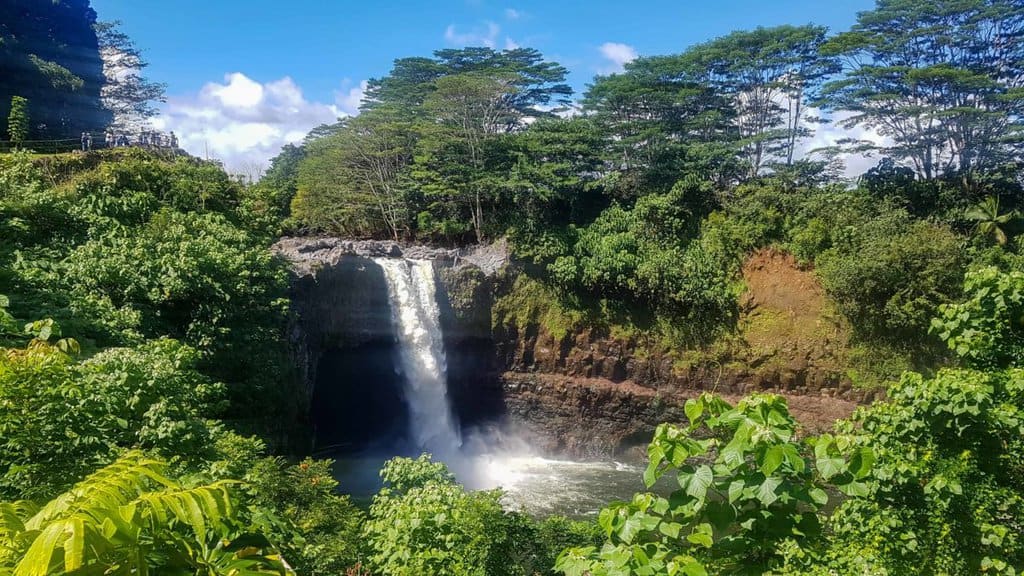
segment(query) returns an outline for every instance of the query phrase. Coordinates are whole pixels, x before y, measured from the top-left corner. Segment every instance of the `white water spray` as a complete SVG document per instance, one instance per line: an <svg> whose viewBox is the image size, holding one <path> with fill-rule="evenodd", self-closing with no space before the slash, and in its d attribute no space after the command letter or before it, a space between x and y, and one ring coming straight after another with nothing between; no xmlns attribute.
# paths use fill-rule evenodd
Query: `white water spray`
<svg viewBox="0 0 1024 576"><path fill-rule="evenodd" d="M405 383L405 399L410 412L412 438L419 448L431 452L436 459L445 462L463 484L472 489L502 488L506 490L504 502L509 508L529 510L544 515L559 513L580 516L592 515L607 501L621 498L641 488L639 471L633 469L621 470L616 463L580 463L545 459L534 455L530 445L514 434L503 433L501 429L477 430L469 434L464 445L450 407L447 390L446 361L433 265L430 261L382 258L374 260L382 269L386 280ZM374 462L371 467L376 470L382 463Z"/></svg>
<svg viewBox="0 0 1024 576"><path fill-rule="evenodd" d="M431 261L382 258L374 260L383 270L387 284L393 320L399 343L401 363L405 378L405 394L411 418L411 432L418 447L429 451L442 459L456 456L461 444L460 436L448 400L445 354L433 267Z"/></svg>

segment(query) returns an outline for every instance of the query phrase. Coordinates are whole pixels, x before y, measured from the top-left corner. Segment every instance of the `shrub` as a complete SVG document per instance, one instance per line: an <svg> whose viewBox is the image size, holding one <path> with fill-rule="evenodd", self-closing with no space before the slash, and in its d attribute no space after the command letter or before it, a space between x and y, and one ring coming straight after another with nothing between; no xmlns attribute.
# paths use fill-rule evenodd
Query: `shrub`
<svg viewBox="0 0 1024 576"><path fill-rule="evenodd" d="M157 340L132 349L109 349L81 363L45 342L37 341L22 349L0 349L0 433L6 445L0 457L0 492L12 497L52 496L88 471L110 462L121 448L142 447L195 462L208 454L213 426L208 419L223 410L224 388L196 371L197 351L170 340Z"/></svg>
<svg viewBox="0 0 1024 576"><path fill-rule="evenodd" d="M281 546L295 569L301 574L344 574L346 569L356 566L360 559L360 532L364 514L353 504L348 496L337 494L338 483L331 475L332 461L307 458L296 464L286 465L281 458L266 458L249 462L251 468L242 475L247 482L246 489L250 496L249 503L257 509L272 512L284 522L272 523L265 533Z"/></svg>
<svg viewBox="0 0 1024 576"><path fill-rule="evenodd" d="M743 245L739 238L718 219L709 218L702 227L699 218L693 215L691 196L701 198L706 191L703 186L689 182L677 185L669 194L644 196L631 210L615 205L605 210L591 225L578 230L572 254L557 258L547 269L554 281L565 293L584 291L596 298L616 300L637 308L653 308L655 312L676 320L690 320L694 335L708 336L735 318L737 293L734 282Z"/></svg>
<svg viewBox="0 0 1024 576"><path fill-rule="evenodd" d="M443 464L432 462L426 455L416 460L396 458L388 462L380 473L386 485L374 498L364 534L371 553L368 560L371 569L384 576L417 576L423 574L442 576L485 576L490 562L493 528L501 522L504 513L498 501L500 494L496 492L467 493L458 485Z"/></svg>
<svg viewBox="0 0 1024 576"><path fill-rule="evenodd" d="M598 522L608 541L599 549L594 546L568 549L559 557L556 568L568 576L628 574L670 575L681 574L696 576L711 573L763 573L782 562L781 548L787 541L810 546L820 535L819 509L829 502L825 481L830 481L848 495L864 494L873 459L871 450L851 448L847 437L824 436L815 440L813 467L794 435L797 426L781 396L752 394L733 407L715 396L706 394L686 402L685 411L690 422L687 427L660 424L648 449L649 464L643 478L648 489L664 474L674 474L681 489L666 498L649 493L636 494L631 502L613 504L601 511Z"/></svg>
<svg viewBox="0 0 1024 576"><path fill-rule="evenodd" d="M20 96L12 96L11 105L8 120L8 134L12 142L19 144L28 139L30 126L30 120L28 108L28 100Z"/></svg>
<svg viewBox="0 0 1024 576"><path fill-rule="evenodd" d="M967 273L963 288L968 300L960 303L943 304L938 318L933 319L931 328L961 360L971 366L985 368L1020 366L1024 359L1024 272L1000 272L997 268L990 267Z"/></svg>
<svg viewBox="0 0 1024 576"><path fill-rule="evenodd" d="M876 219L851 231L848 238L839 241L833 240L833 247L820 254L816 260L818 273L826 290L862 337L893 341L905 340L911 345L924 341L930 321L941 305L952 301L960 294L964 263L958 238L946 228L922 221L910 222L896 215Z"/></svg>
<svg viewBox="0 0 1024 576"><path fill-rule="evenodd" d="M946 369L931 379L910 372L889 389L889 401L859 411L843 429L859 434L858 444L873 450L877 459L866 496L842 504L832 517L833 542L825 557L833 573L850 573L858 565L868 564L873 574L1013 574L1024 565L1024 542L1020 537L1020 527L1024 522L1024 460L1024 421L1019 416L1024 407L1024 371L988 372Z"/></svg>

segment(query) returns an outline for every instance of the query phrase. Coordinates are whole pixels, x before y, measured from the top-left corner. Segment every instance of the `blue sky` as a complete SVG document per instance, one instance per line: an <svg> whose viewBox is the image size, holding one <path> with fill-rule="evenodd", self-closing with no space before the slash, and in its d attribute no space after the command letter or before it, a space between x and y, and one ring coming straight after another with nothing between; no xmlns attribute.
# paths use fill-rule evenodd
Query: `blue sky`
<svg viewBox="0 0 1024 576"><path fill-rule="evenodd" d="M433 2L352 2L333 0L175 0L166 3L143 0L91 0L101 20L120 20L150 61L149 78L168 83L169 101L157 126L179 132L184 146L194 153L210 153L237 167L266 161L284 142L295 141L308 129L335 116L354 112L363 80L387 74L394 58L428 54L438 48L472 45L531 46L570 69L570 84L580 93L595 74L613 71L632 56L680 52L690 45L743 28L814 22L840 31L852 25L857 12L872 8L873 0L778 0L650 1L620 2L593 0L587 2L464 0Z"/></svg>

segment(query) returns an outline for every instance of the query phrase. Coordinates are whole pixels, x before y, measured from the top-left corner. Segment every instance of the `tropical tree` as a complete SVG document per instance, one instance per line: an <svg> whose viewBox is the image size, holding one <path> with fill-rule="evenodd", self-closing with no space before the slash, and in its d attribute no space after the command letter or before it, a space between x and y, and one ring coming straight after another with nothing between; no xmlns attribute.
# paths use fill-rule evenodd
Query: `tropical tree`
<svg viewBox="0 0 1024 576"><path fill-rule="evenodd" d="M97 35L100 53L103 60L103 72L105 80L101 93L103 105L113 115L113 127L122 130L137 130L145 126L146 121L157 113L156 104L165 101L166 85L150 81L142 76L142 71L149 65L133 40L120 30L121 22L98 22L94 27Z"/></svg>
<svg viewBox="0 0 1024 576"><path fill-rule="evenodd" d="M558 63L546 61L540 52L531 48L520 48L498 51L480 46L460 49L447 49L434 52L434 58L404 58L396 60L389 76L369 81L361 109L372 109L384 105L390 105L407 110L420 110L429 95L438 88L437 81L446 76L466 74L474 74L504 78L513 89L504 94L504 107L516 111L515 115L507 117L511 122L504 127L507 131L520 129L524 118L551 117L554 109L568 104L573 90L564 82L568 71Z"/></svg>
<svg viewBox="0 0 1024 576"><path fill-rule="evenodd" d="M453 216L463 216L468 211L473 233L478 242L484 239L495 201L495 184L502 176L486 169L490 158L486 148L500 135L509 131L509 127L518 125L524 118L514 104L513 95L517 90L515 78L509 75L484 74L475 72L442 77L435 82L435 87L424 103L423 108L435 122L423 130L417 149L416 165L411 169L414 180L435 203L445 205Z"/></svg>
<svg viewBox="0 0 1024 576"><path fill-rule="evenodd" d="M166 464L133 450L108 466L90 475L68 491L40 508L27 501L0 504L0 571L8 571L15 576L44 576L53 574L106 573L137 574L187 572L213 575L288 574L290 570L268 541L258 533L247 533L231 495L232 483L224 481L206 485L186 486L166 476Z"/></svg>
<svg viewBox="0 0 1024 576"><path fill-rule="evenodd" d="M667 191L684 173L696 173L722 184L732 183L737 175L730 161L735 155L736 132L732 124L733 112L727 97L694 78L680 56L641 57L627 64L623 73L597 77L583 98L583 110L598 126L604 141L603 157L606 184L615 195L631 198L649 191Z"/></svg>
<svg viewBox="0 0 1024 576"><path fill-rule="evenodd" d="M831 39L821 50L824 54L841 58L846 74L826 84L821 102L825 107L850 114L840 124L846 127L861 126L877 130L892 143L872 145L901 160L908 160L920 177L931 178L950 172L969 173L993 167L1011 158L1014 144L1006 137L1020 127L1024 81L1024 45L1018 40L1024 31L1024 5L1014 0L968 0L956 2L935 2L931 0L878 0L874 10L860 13L854 28Z"/></svg>
<svg viewBox="0 0 1024 576"><path fill-rule="evenodd" d="M8 118L8 131L11 141L18 144L26 140L29 136L30 124L30 119L28 107L28 100L19 96L12 96L10 111Z"/></svg>
<svg viewBox="0 0 1024 576"><path fill-rule="evenodd" d="M1001 246L1005 246L1008 241L1008 227L1019 218L1019 214L1016 210L1004 213L1000 213L999 200L996 196L989 196L979 203L971 207L966 211L965 216L969 221L975 222L975 229L978 234L984 237L991 237Z"/></svg>
<svg viewBox="0 0 1024 576"><path fill-rule="evenodd" d="M786 165L792 165L797 142L811 133L806 126L804 103L808 96L816 93L824 78L838 70L838 63L820 50L826 39L826 28L812 25L798 26L785 25L771 28L760 27L751 31L739 31L691 48L682 54L683 61L693 77L719 93L730 95L735 113L733 120L739 132L741 148L751 177L758 175L769 160L775 159Z"/></svg>
<svg viewBox="0 0 1024 576"><path fill-rule="evenodd" d="M409 209L400 180L406 168L412 161L416 135L408 113L382 105L350 119L343 120L334 132L306 143L303 162L299 165L296 181L297 191L293 217L304 225L334 233L361 236L373 236L382 231L395 240L409 235Z"/></svg>

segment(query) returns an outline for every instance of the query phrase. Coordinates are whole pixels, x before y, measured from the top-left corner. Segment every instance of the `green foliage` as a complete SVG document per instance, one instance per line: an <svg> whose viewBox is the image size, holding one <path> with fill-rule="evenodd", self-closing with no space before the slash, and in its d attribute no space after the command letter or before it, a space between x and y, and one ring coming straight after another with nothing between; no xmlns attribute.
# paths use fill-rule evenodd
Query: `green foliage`
<svg viewBox="0 0 1024 576"><path fill-rule="evenodd" d="M400 181L406 167L412 162L415 135L408 113L381 107L344 121L332 128L330 133L306 143L302 160L297 163L295 180L296 190L291 206L292 216L299 225L313 229L347 236L370 237L384 232L393 239L408 236L410 229L409 213L411 208Z"/></svg>
<svg viewBox="0 0 1024 576"><path fill-rule="evenodd" d="M367 566L374 574L393 575L435 574L440 575L521 576L554 575L553 568L556 556L567 546L579 546L596 543L600 538L595 525L554 517L537 522L524 514L502 510L500 491L467 492L457 484L448 468L424 455L416 459L396 458L386 463L380 474L386 485L374 498L363 533L367 546Z"/></svg>
<svg viewBox="0 0 1024 576"><path fill-rule="evenodd" d="M39 509L27 502L0 503L0 569L17 576L44 576L50 574L107 573L191 572L215 575L286 574L290 571L264 536L247 532L239 522L229 483L222 482L206 485L186 486L165 476L165 464L131 451L112 464L91 475Z"/></svg>
<svg viewBox="0 0 1024 576"><path fill-rule="evenodd" d="M715 396L706 394L685 403L689 427L660 424L648 449L649 463L643 482L650 488L665 474L674 473L680 488L666 499L647 492L635 495L631 502L614 504L602 511L598 519L608 541L599 549L594 547L568 549L559 557L556 568L567 575L658 574L760 574L781 563L780 548L786 541L808 546L820 535L819 510L828 503L827 480L849 495L864 494L875 456L869 449L855 449L847 436L823 436L814 442L814 461L805 456L803 446L793 438L797 427L781 396L753 395L732 406Z"/></svg>
<svg viewBox="0 0 1024 576"><path fill-rule="evenodd" d="M434 574L440 576L466 576L491 574L487 569L492 548L492 527L502 520L504 513L498 501L499 492L466 493L454 480L443 464L433 462L424 455L416 460L397 458L386 464L380 474L387 484L374 498L364 532L372 553L369 558L369 568L385 576L409 576L423 574Z"/></svg>
<svg viewBox="0 0 1024 576"><path fill-rule="evenodd" d="M584 290L599 298L609 298L649 307L673 319L688 319L711 333L736 315L736 292L731 285L739 264L730 246L717 242L710 234L691 240L699 228L708 189L688 181L677 184L669 194L644 196L630 211L617 205L608 208L590 225L578 231L572 254L558 258L549 268L553 280L565 291Z"/></svg>
<svg viewBox="0 0 1024 576"><path fill-rule="evenodd" d="M989 368L1019 366L1024 358L1024 272L1003 273L996 268L990 267L967 273L964 283L965 302L943 304L939 310L939 316L932 320L931 331L939 336L960 359L968 365L982 369Z"/></svg>
<svg viewBox="0 0 1024 576"><path fill-rule="evenodd" d="M496 51L486 48L435 51L435 58L399 58L389 76L370 81L361 115L315 131L307 140L297 172L297 190L291 204L292 227L352 236L403 239L413 237L450 242L501 235L510 217L509 189L523 191L546 186L552 173L524 163L525 142L507 135L526 131L530 122L555 116L552 111L541 111L540 106L565 104L572 89L562 83L568 71L531 48ZM517 166L522 168L511 183L507 176ZM571 146L574 135L566 133L567 146Z"/></svg>
<svg viewBox="0 0 1024 576"><path fill-rule="evenodd" d="M832 519L833 539L825 557L833 570L845 573L859 563L869 566L872 574L1016 574L1024 565L1024 547L1017 528L1024 519L1022 492L1022 421L1019 414L1024 406L1024 375L1018 370L986 373L968 370L942 370L931 380L910 372L889 389L889 401L859 411L845 428L858 436L857 445L871 449L877 460L866 493L839 506Z"/></svg>
<svg viewBox="0 0 1024 576"><path fill-rule="evenodd" d="M438 212L446 218L440 222L441 230L423 230L426 234L446 233L444 229L459 222L474 234L477 241L483 240L494 217L493 213L498 204L500 172L489 169L491 156L489 147L496 145L500 135L518 125L523 120L518 111L508 105L515 93L515 77L495 74L465 73L445 76L436 81L433 90L423 103L424 111L438 122L421 132L416 151L416 163L411 169L412 179L421 187L433 214ZM465 226L467 214L469 226Z"/></svg>
<svg viewBox="0 0 1024 576"><path fill-rule="evenodd" d="M728 94L741 157L746 167L748 177L755 177L767 166L774 163L792 166L797 143L812 134L803 121L803 104L808 94L813 94L825 78L840 69L838 63L833 57L823 54L820 49L825 42L826 28L812 25L798 26L783 25L771 28L760 27L750 31L739 31L690 48L680 56L683 67L693 79L710 86L715 92Z"/></svg>
<svg viewBox="0 0 1024 576"><path fill-rule="evenodd" d="M50 497L96 466L108 463L121 448L142 447L194 462L205 454L214 427L207 419L223 410L224 388L196 371L197 352L171 340L157 340L134 349L109 349L81 363L46 342L37 339L23 349L0 350L0 437L4 438L0 469L0 494L22 498Z"/></svg>
<svg viewBox="0 0 1024 576"><path fill-rule="evenodd" d="M249 192L230 180L216 164L187 159L163 160L139 149L122 154L103 156L101 164L69 176L56 186L48 183L41 167L32 165L28 157L14 156L0 179L0 208L6 233L0 243L0 284L11 299L10 314L22 318L52 318L90 350L98 347L135 345L167 335L195 347L200 353L199 369L228 384L231 416L243 418L270 434L287 427L300 407L299 397L289 391L285 344L280 337L286 322L287 273L285 264L269 254L270 230L277 228L274 213L260 213Z"/></svg>
<svg viewBox="0 0 1024 576"><path fill-rule="evenodd" d="M27 99L19 96L13 96L11 101L10 110L8 117L8 133L12 142L16 143L20 143L28 139L30 124L30 119Z"/></svg>
<svg viewBox="0 0 1024 576"><path fill-rule="evenodd" d="M744 169L736 160L736 134L731 125L733 114L727 95L718 93L710 86L698 80L681 56L641 57L627 64L624 73L597 77L583 99L583 106L599 128L603 143L601 157L605 164L604 184L615 197L631 199L650 191L666 191L684 175L695 175L724 186L733 183Z"/></svg>
<svg viewBox="0 0 1024 576"><path fill-rule="evenodd" d="M990 196L977 205L973 206L966 212L965 217L969 220L975 222L977 234L994 239L998 245L1005 246L1009 240L1008 227L1020 218L1016 210L1004 213L1000 211L998 198Z"/></svg>
<svg viewBox="0 0 1024 576"><path fill-rule="evenodd" d="M241 475L247 482L245 489L250 495L249 504L261 510L272 511L283 520L265 531L273 541L277 542L297 572L304 574L344 574L345 570L358 564L360 557L360 531L365 515L352 504L348 496L337 495L338 484L331 474L332 461L306 459L294 465L285 465L279 458L266 458L258 461Z"/></svg>
<svg viewBox="0 0 1024 576"><path fill-rule="evenodd" d="M509 79L514 93L507 103L515 114L533 118L550 117L552 113L541 112L543 107L567 105L573 90L563 82L568 71L557 63L545 61L541 52L531 48L520 48L498 51L483 47L470 47L461 49L447 49L435 51L432 58L404 58L396 60L389 76L369 81L362 107L364 111L384 106L394 106L408 109L420 106L435 89L437 81L447 76L488 72Z"/></svg>
<svg viewBox="0 0 1024 576"><path fill-rule="evenodd" d="M897 211L857 226L831 231L831 246L816 257L817 270L828 293L861 334L869 338L906 342L909 347L922 340L940 305L952 302L960 293L964 262L958 238L949 230L924 221L911 221Z"/></svg>

